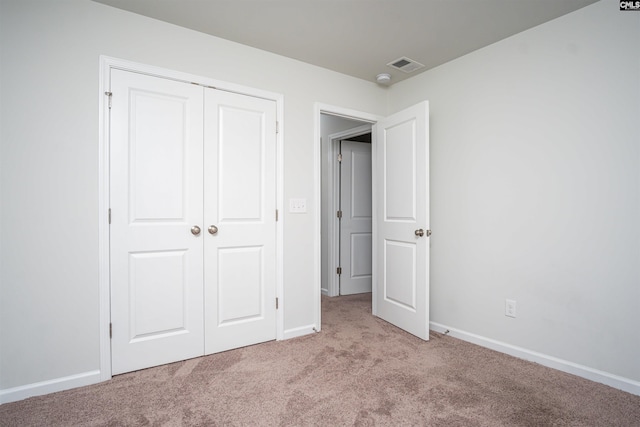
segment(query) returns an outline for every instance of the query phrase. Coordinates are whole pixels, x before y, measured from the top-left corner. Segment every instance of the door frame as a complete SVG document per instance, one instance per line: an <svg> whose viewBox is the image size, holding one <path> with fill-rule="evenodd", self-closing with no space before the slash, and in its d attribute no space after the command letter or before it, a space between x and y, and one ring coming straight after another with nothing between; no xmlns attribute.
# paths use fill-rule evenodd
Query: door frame
<svg viewBox="0 0 640 427"><path fill-rule="evenodd" d="M340 205L340 195L341 189L340 170L337 159L338 154L340 151L340 141L368 133L373 133L373 123L361 125L345 131L335 133L328 136L329 142L329 170L326 175L327 179L327 187L331 189L331 194L329 212L337 212ZM339 295L339 276L335 273L339 263L339 256L338 258L341 237L340 222L338 216L332 216L332 220L328 221L328 226L327 235L329 236L328 249L328 263L326 272L328 279L327 293L330 297Z"/></svg>
<svg viewBox="0 0 640 427"><path fill-rule="evenodd" d="M374 167L376 158L376 139L375 124L384 117L364 112L338 106L315 102L314 107L314 181L315 207L314 211L315 223L313 234L315 238L314 247L314 290L315 330L321 331L321 295L322 291L321 274L321 261L322 257L321 244L322 231L321 227L322 209L321 197L322 171L321 115L325 114L354 120L370 124L372 136L371 148L372 152L372 202L375 207L376 195L376 172ZM372 266L373 270L372 283L376 284L375 261L374 256ZM375 298L372 298L372 315L377 313ZM372 252L375 253L376 246L374 233ZM372 222L375 225L376 213L374 208ZM335 171L330 171L329 176L333 178ZM375 284L371 289L375 297Z"/></svg>
<svg viewBox="0 0 640 427"><path fill-rule="evenodd" d="M110 98L108 94L110 86L110 70L116 69L184 82L275 101L276 105L276 119L278 123L276 138L276 207L279 212L284 212L283 183L284 171L283 167L284 153L283 149L284 133L284 95L205 77L102 55L100 57L99 95L98 184L98 203L99 287L99 334L100 380L104 381L112 378L110 327L111 318L110 295L110 259L109 226L110 190L109 186L110 158ZM284 266L283 245L284 215L279 215L280 219L276 223L276 296L280 303L276 315L276 340L284 340L284 319L283 270Z"/></svg>

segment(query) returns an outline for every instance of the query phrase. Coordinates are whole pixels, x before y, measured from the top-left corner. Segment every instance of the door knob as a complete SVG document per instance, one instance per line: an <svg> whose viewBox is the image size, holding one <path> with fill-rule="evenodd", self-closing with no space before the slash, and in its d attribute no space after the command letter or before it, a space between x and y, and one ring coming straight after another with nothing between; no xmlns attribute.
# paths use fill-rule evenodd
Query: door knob
<svg viewBox="0 0 640 427"><path fill-rule="evenodd" d="M199 226L196 225L191 228L191 233L196 236L200 234L201 230Z"/></svg>
<svg viewBox="0 0 640 427"><path fill-rule="evenodd" d="M217 226L213 225L212 225L208 227L208 231L211 235L215 235L218 231L218 230Z"/></svg>
<svg viewBox="0 0 640 427"><path fill-rule="evenodd" d="M425 236L423 235L425 234L423 229L417 229L419 230L415 230L415 235L419 237Z"/></svg>

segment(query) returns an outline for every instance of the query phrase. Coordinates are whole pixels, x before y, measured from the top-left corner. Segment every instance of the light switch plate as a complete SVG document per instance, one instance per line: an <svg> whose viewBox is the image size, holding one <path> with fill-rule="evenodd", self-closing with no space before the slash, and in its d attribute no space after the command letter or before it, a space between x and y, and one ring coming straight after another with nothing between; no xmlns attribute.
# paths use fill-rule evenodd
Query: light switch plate
<svg viewBox="0 0 640 427"><path fill-rule="evenodd" d="M307 212L306 203L306 199L302 198L300 198L292 199L294 198L290 199L289 208L289 212L292 213L305 213Z"/></svg>

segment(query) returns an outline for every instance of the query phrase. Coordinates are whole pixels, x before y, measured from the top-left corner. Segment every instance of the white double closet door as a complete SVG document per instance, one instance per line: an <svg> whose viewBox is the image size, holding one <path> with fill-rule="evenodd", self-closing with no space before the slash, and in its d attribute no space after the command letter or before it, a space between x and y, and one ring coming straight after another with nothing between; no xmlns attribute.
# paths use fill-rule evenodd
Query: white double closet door
<svg viewBox="0 0 640 427"><path fill-rule="evenodd" d="M276 339L276 300L276 106L274 101L221 91L183 82L119 70L111 70L112 107L110 113L110 246L111 280L112 373L117 374Z"/></svg>

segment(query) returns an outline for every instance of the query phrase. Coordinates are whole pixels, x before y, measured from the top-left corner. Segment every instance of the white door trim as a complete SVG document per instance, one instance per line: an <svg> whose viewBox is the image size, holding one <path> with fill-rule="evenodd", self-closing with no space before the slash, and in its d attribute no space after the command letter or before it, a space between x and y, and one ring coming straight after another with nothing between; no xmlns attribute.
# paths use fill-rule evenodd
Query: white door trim
<svg viewBox="0 0 640 427"><path fill-rule="evenodd" d="M328 135L329 143L329 169L326 174L327 180L327 187L331 189L331 194L329 212L337 212L340 205L339 195L340 193L339 169L337 166L337 158L340 148L340 140L342 140L372 132L372 124L363 125L344 131ZM339 281L336 271L338 264L338 259L340 239L339 226L339 220L336 216L332 216L330 221L328 221L327 234L329 238L328 247L328 269L326 272L328 279L327 293L330 297L339 295Z"/></svg>
<svg viewBox="0 0 640 427"><path fill-rule="evenodd" d="M283 217L283 183L284 99L284 95L200 76L105 56L100 56L99 108L99 138L98 154L99 191L98 198L99 267L99 322L100 381L111 379L111 346L109 329L110 319L110 276L109 245L109 166L110 162L109 153L109 117L110 98L105 94L110 88L110 69L118 69L207 86L226 91L272 100L276 102L276 112L279 129L276 138L276 180L276 206L280 214L276 226L276 295L280 302L276 322L276 340L284 340L284 330L283 259Z"/></svg>
<svg viewBox="0 0 640 427"><path fill-rule="evenodd" d="M315 197L314 204L314 209L315 221L313 233L315 239L314 244L314 293L314 300L313 304L315 312L315 331L321 331L321 291L321 221L322 215L321 192L322 175L321 170L322 153L321 140L321 115L326 114L374 124L382 118L382 116L337 106L316 102L314 105L314 193ZM375 127L372 125L372 165L375 164ZM372 191L373 202L375 206L375 169L372 168L372 177L374 184ZM374 315L376 312L375 303L372 307ZM373 211L373 221L375 221L376 215ZM374 265L374 275L375 273L375 263ZM375 284L375 275L373 279ZM375 252L375 245L373 249Z"/></svg>

